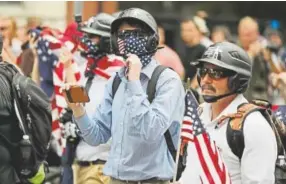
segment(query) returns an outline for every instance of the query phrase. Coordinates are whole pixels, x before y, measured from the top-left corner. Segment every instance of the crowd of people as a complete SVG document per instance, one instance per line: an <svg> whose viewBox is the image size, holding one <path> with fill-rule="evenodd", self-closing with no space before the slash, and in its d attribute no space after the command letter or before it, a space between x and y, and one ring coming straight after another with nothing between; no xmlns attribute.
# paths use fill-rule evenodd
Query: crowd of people
<svg viewBox="0 0 286 184"><path fill-rule="evenodd" d="M212 30L208 29L206 12L198 12L196 16L184 17L180 22L181 38L185 45L185 50L178 53L164 42L167 38L163 26L147 11L137 8L130 8L114 14L100 13L91 17L86 21L81 23L71 22L64 31L42 24L40 19L36 17L29 18L25 27L17 28L15 18L0 16L0 33L3 39L3 46L1 54L1 61L13 64L21 73L34 81L44 92L50 100L52 120L52 136L48 161L50 165L57 164L62 168L61 184L125 184L129 183L140 184L166 184L171 182L183 184L198 183L227 184L246 184L250 183L281 184L286 182L286 170L278 179L277 172L277 158L286 152L280 148L286 137L280 136L283 132L270 120L256 104L238 111L242 105L258 99L267 101L271 104L282 105L286 103L286 52L281 31L267 26L263 34L259 31L259 24L255 18L247 16L240 20L237 28L238 36L234 36L226 25L217 25ZM6 184L22 183L20 174L13 170L13 159L8 148L0 136L0 151L6 153L0 160L0 183ZM222 157L221 163L212 163L211 167L202 164L196 139L204 130L208 131L208 141L215 141L215 146L219 150L212 155ZM89 103L72 103L65 92L75 85L83 86L89 97ZM0 120L0 135L13 135L15 127L9 128ZM185 95L189 89L201 105L194 109ZM1 112L10 102L0 100L0 118L8 115ZM182 132L189 132L188 143L178 144L182 136ZM189 118L191 124L185 124L188 112L192 114ZM183 156L184 163L176 161L178 155ZM30 183L43 183L43 180L29 180ZM206 162L216 162L220 159L206 159ZM180 163L184 165L182 170L175 169ZM11 109L8 116L15 116ZM177 174L176 181L172 181L176 172Z"/></svg>

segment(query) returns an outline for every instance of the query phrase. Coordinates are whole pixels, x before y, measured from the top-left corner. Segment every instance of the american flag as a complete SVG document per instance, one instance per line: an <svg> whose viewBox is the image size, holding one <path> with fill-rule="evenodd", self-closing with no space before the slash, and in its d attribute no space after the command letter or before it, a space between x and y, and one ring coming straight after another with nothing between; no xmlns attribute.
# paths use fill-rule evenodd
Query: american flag
<svg viewBox="0 0 286 184"><path fill-rule="evenodd" d="M187 91L186 96L186 107L184 120L182 130L181 136L182 140L188 140L190 144L194 144L196 156L197 156L200 164L199 172L200 178L202 183L207 184L227 184L231 183L228 171L221 157L218 149L214 141L210 138L199 117L198 112L198 104L194 96L191 91Z"/></svg>
<svg viewBox="0 0 286 184"><path fill-rule="evenodd" d="M59 119L59 115L62 111L67 105L64 97L62 93L60 93L60 88L65 82L66 75L64 65L58 58L58 54L60 53L60 49L64 46L68 47L71 51L75 51L77 46L78 45L68 40L63 41L58 38L50 33L51 31L44 30L42 31L37 43L37 52L39 60L39 72L41 76L41 86L43 90L47 93L51 100L52 108L52 131L54 137L56 141L54 145L56 146L57 155L61 156L64 150L65 146L65 140L62 135L60 127ZM80 73L76 64L73 60L72 62L72 66L75 72L74 74L77 81L81 80L80 79ZM49 30L51 28L45 28Z"/></svg>
<svg viewBox="0 0 286 184"><path fill-rule="evenodd" d="M275 116L283 122L284 122L285 125L286 123L286 105L272 105L272 110Z"/></svg>
<svg viewBox="0 0 286 184"><path fill-rule="evenodd" d="M122 39L118 37L117 41L119 53L122 55L126 54L125 53L125 41Z"/></svg>
<svg viewBox="0 0 286 184"><path fill-rule="evenodd" d="M54 66L53 71L53 75L54 95L54 101L53 101L55 109L52 109L55 111L54 118L55 118L53 124L53 132L55 136L56 134L56 139L58 140L59 144L58 154L60 155L63 153L65 146L66 141L63 137L60 129L59 116L63 110L67 107L67 104L63 95L60 91L60 89L65 83L66 74L66 70L63 63L59 60ZM73 75L75 76L76 82L80 82L81 75L78 67L74 60L72 60L72 64L71 66L73 69Z"/></svg>

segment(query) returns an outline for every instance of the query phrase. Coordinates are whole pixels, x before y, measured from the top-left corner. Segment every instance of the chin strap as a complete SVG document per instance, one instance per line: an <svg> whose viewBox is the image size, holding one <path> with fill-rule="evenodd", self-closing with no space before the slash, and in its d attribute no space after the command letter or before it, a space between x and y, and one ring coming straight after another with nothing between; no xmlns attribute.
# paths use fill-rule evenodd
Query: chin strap
<svg viewBox="0 0 286 184"><path fill-rule="evenodd" d="M206 95L202 95L205 102L209 103L213 103L217 101L222 98L229 96L233 94L235 94L238 92L232 92L222 95L214 96Z"/></svg>

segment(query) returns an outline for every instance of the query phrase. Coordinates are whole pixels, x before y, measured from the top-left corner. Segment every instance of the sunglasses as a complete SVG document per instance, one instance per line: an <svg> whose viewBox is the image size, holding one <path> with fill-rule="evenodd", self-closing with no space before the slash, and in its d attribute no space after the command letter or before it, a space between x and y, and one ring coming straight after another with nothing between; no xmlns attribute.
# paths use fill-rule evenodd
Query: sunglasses
<svg viewBox="0 0 286 184"><path fill-rule="evenodd" d="M219 69L209 68L199 68L198 71L198 76L202 78L206 76L206 74L208 74L210 78L215 79L221 79L227 77L233 76L235 73L235 72L228 70Z"/></svg>
<svg viewBox="0 0 286 184"><path fill-rule="evenodd" d="M141 37L145 37L149 35L148 34L142 30L140 29L136 29L132 30L123 30L119 31L116 33L119 38L123 39L127 38L131 36Z"/></svg>

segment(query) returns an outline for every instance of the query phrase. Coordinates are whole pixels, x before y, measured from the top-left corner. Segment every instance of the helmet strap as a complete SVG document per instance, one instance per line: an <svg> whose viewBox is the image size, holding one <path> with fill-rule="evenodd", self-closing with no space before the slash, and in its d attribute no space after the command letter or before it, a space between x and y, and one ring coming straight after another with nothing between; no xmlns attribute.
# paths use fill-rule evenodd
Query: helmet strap
<svg viewBox="0 0 286 184"><path fill-rule="evenodd" d="M208 95L202 95L203 98L205 102L209 103L213 103L219 100L220 99L224 98L231 95L238 93L234 91L231 92L227 93L223 95L214 96Z"/></svg>

